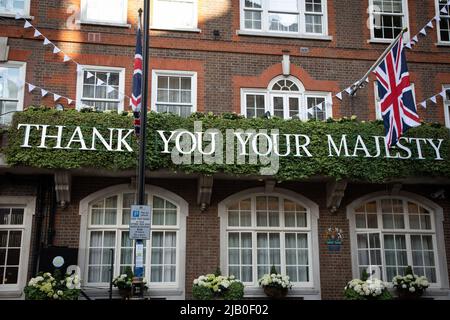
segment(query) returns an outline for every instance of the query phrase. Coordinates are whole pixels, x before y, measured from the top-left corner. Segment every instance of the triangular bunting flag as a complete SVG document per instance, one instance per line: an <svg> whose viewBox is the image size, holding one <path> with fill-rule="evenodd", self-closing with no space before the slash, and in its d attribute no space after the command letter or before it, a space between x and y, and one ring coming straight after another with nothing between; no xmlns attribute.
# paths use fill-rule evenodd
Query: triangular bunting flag
<svg viewBox="0 0 450 320"><path fill-rule="evenodd" d="M350 95L352 91L350 87L348 88L346 88L345 91Z"/></svg>
<svg viewBox="0 0 450 320"><path fill-rule="evenodd" d="M68 98L67 97L67 101L69 105L73 103L73 100Z"/></svg>
<svg viewBox="0 0 450 320"><path fill-rule="evenodd" d="M432 21L432 20L428 22L427 27L432 28L433 30L434 27Z"/></svg>
<svg viewBox="0 0 450 320"><path fill-rule="evenodd" d="M87 79L89 79L94 76L91 72L88 72L87 75Z"/></svg>
<svg viewBox="0 0 450 320"><path fill-rule="evenodd" d="M34 33L34 37L38 37L42 35L37 29L36 29Z"/></svg>
<svg viewBox="0 0 450 320"><path fill-rule="evenodd" d="M365 82L368 83L370 82L369 78L366 78Z"/></svg>
<svg viewBox="0 0 450 320"><path fill-rule="evenodd" d="M425 28L424 28L420 30L420 33L426 36L427 34Z"/></svg>
<svg viewBox="0 0 450 320"><path fill-rule="evenodd" d="M61 98L61 96L56 94L54 94L54 100L55 102Z"/></svg>
<svg viewBox="0 0 450 320"><path fill-rule="evenodd" d="M104 83L105 82L100 79L97 79L97 86L103 85Z"/></svg>
<svg viewBox="0 0 450 320"><path fill-rule="evenodd" d="M15 18L17 20L21 19L22 17L23 16L19 13L16 13Z"/></svg>
<svg viewBox="0 0 450 320"><path fill-rule="evenodd" d="M45 37L43 44L45 46L51 44L51 42L46 38Z"/></svg>
<svg viewBox="0 0 450 320"><path fill-rule="evenodd" d="M437 103L436 96L434 96L429 99L435 104Z"/></svg>
<svg viewBox="0 0 450 320"><path fill-rule="evenodd" d="M422 101L424 102L420 103L420 104L425 110L427 107L426 101Z"/></svg>
<svg viewBox="0 0 450 320"><path fill-rule="evenodd" d="M37 87L31 84L28 84L28 91L31 92Z"/></svg>
<svg viewBox="0 0 450 320"><path fill-rule="evenodd" d="M442 13L447 14L448 13L448 9L444 6L440 11Z"/></svg>
<svg viewBox="0 0 450 320"><path fill-rule="evenodd" d="M442 20L441 19L439 15L436 15L434 19L438 22Z"/></svg>
<svg viewBox="0 0 450 320"><path fill-rule="evenodd" d="M309 108L308 111L308 112L312 117L314 114L314 112L313 108Z"/></svg>
<svg viewBox="0 0 450 320"><path fill-rule="evenodd" d="M439 94L445 101L446 97L446 90L444 90Z"/></svg>
<svg viewBox="0 0 450 320"><path fill-rule="evenodd" d="M316 106L318 109L322 111L323 109L323 105L324 103L323 102Z"/></svg>
<svg viewBox="0 0 450 320"><path fill-rule="evenodd" d="M405 48L406 47L410 49L412 49L412 44L409 42L405 44Z"/></svg>
<svg viewBox="0 0 450 320"><path fill-rule="evenodd" d="M416 36L418 35L414 36L412 40L415 42L418 42L418 37Z"/></svg>
<svg viewBox="0 0 450 320"><path fill-rule="evenodd" d="M54 53L55 54L57 54L62 51L56 46L54 46L53 54Z"/></svg>
<svg viewBox="0 0 450 320"><path fill-rule="evenodd" d="M108 86L107 89L107 93L110 93L114 91L115 90L112 86Z"/></svg>
<svg viewBox="0 0 450 320"><path fill-rule="evenodd" d="M29 28L33 26L27 21L25 21L24 28Z"/></svg>
<svg viewBox="0 0 450 320"><path fill-rule="evenodd" d="M336 97L340 100L342 100L342 92L340 92L336 94Z"/></svg>
<svg viewBox="0 0 450 320"><path fill-rule="evenodd" d="M65 55L64 56L64 62L70 61L71 59L69 56Z"/></svg>
<svg viewBox="0 0 450 320"><path fill-rule="evenodd" d="M43 97L47 95L48 93L49 92L43 89L41 89L41 96Z"/></svg>

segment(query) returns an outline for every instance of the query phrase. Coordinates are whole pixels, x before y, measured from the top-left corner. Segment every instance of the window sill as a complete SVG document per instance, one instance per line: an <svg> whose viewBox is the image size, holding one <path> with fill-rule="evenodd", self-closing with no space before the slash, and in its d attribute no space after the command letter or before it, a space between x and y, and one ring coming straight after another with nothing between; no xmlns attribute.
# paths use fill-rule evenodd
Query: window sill
<svg viewBox="0 0 450 320"><path fill-rule="evenodd" d="M169 31L178 32L197 33L201 33L201 29L195 28L176 28L162 27L152 26L151 25L150 30L161 31Z"/></svg>
<svg viewBox="0 0 450 320"><path fill-rule="evenodd" d="M23 292L20 290L9 289L3 290L5 289L0 289L0 299L21 299L22 297Z"/></svg>
<svg viewBox="0 0 450 320"><path fill-rule="evenodd" d="M111 27L126 28L130 29L131 28L131 24L123 23L104 22L90 21L85 21L77 20L76 23L78 24L85 25L89 25L102 26Z"/></svg>
<svg viewBox="0 0 450 320"><path fill-rule="evenodd" d="M450 42L439 42L435 44L437 47L450 47Z"/></svg>
<svg viewBox="0 0 450 320"><path fill-rule="evenodd" d="M237 30L236 33L237 35L248 36L272 37L281 38L303 39L310 40L328 41L332 41L333 37L332 36L324 35L312 35L304 34L300 35L290 34L283 34L268 32L262 32L243 30Z"/></svg>
<svg viewBox="0 0 450 320"><path fill-rule="evenodd" d="M15 19L16 15L16 14L0 12L0 17L7 18ZM28 20L34 20L35 18L34 16L26 15L20 17Z"/></svg>
<svg viewBox="0 0 450 320"><path fill-rule="evenodd" d="M373 44L390 44L396 39L371 39L366 41L368 42L366 43Z"/></svg>

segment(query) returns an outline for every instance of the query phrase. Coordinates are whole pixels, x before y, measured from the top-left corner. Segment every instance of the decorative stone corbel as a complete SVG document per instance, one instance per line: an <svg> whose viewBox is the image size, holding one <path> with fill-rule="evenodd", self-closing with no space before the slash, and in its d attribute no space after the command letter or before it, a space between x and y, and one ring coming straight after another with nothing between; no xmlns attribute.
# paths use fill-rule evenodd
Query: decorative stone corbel
<svg viewBox="0 0 450 320"><path fill-rule="evenodd" d="M201 175L198 179L198 191L197 202L200 207L202 212L206 210L209 205L210 205L211 201L213 182L213 176L211 176Z"/></svg>
<svg viewBox="0 0 450 320"><path fill-rule="evenodd" d="M64 207L68 205L70 203L71 199L71 174L67 171L57 171L54 176L55 178L55 185L56 199L59 206Z"/></svg>
<svg viewBox="0 0 450 320"><path fill-rule="evenodd" d="M334 180L327 183L327 208L333 213L335 213L340 206L342 200L345 194L348 182L347 180Z"/></svg>
<svg viewBox="0 0 450 320"><path fill-rule="evenodd" d="M389 186L389 191L391 195L398 195L403 186L401 183L396 183Z"/></svg>
<svg viewBox="0 0 450 320"><path fill-rule="evenodd" d="M270 193L273 192L276 184L276 181L274 180L272 180L268 179L270 180L265 180L265 191L266 193Z"/></svg>

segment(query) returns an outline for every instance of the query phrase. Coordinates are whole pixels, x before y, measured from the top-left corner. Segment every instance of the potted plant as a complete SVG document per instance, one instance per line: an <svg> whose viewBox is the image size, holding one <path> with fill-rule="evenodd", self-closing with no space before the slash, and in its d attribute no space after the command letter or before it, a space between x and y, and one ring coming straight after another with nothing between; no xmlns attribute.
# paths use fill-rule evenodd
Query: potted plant
<svg viewBox="0 0 450 320"><path fill-rule="evenodd" d="M405 271L405 275L403 276L398 275L394 277L392 281L393 285L396 289L399 299L420 299L421 297L429 286L429 283L426 277L422 276L415 275L412 270L411 266L408 266Z"/></svg>
<svg viewBox="0 0 450 320"><path fill-rule="evenodd" d="M77 300L81 290L80 280L78 275L73 275L65 274L63 277L59 271L55 271L54 274L48 272L44 273L39 273L36 277L32 278L24 289L25 298L28 300Z"/></svg>
<svg viewBox="0 0 450 320"><path fill-rule="evenodd" d="M134 275L130 266L125 269L125 273L118 276L114 278L112 282L113 286L118 288L119 292L119 295L124 299L128 299L131 297L132 291L132 283L134 276ZM144 277L144 287L145 291L147 289L146 280Z"/></svg>
<svg viewBox="0 0 450 320"><path fill-rule="evenodd" d="M292 289L292 285L289 279L289 276L284 276L278 273L275 267L276 266L272 266L270 274L266 274L259 280L259 284L264 290L265 294L269 297L273 299L280 299L284 298L288 293L288 289Z"/></svg>
<svg viewBox="0 0 450 320"><path fill-rule="evenodd" d="M374 277L369 278L368 273L364 271L361 279L354 279L350 281L344 289L344 295L345 299L350 300L391 300L392 296L389 291L386 283Z"/></svg>
<svg viewBox="0 0 450 320"><path fill-rule="evenodd" d="M202 275L193 281L193 298L200 300L239 300L243 298L244 294L244 286L242 282L238 280L232 275L228 277L222 276L220 270L217 270L215 274L210 274Z"/></svg>

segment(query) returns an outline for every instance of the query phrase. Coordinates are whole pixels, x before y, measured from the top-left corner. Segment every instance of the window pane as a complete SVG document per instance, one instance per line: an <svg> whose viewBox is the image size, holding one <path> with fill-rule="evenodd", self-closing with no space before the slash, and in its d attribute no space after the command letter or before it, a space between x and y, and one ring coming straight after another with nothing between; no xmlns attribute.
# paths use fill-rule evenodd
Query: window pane
<svg viewBox="0 0 450 320"><path fill-rule="evenodd" d="M197 22L195 18L195 2L191 1L187 1L181 2L182 1L160 0L154 0L153 19L153 24L156 26L171 28L193 28L196 26Z"/></svg>
<svg viewBox="0 0 450 320"><path fill-rule="evenodd" d="M228 226L239 226L239 212L229 212L228 217Z"/></svg>
<svg viewBox="0 0 450 320"><path fill-rule="evenodd" d="M19 225L23 224L24 209L20 208L13 208L11 211L11 220L10 224L13 225ZM0 220L1 222L1 218L0 216Z"/></svg>
<svg viewBox="0 0 450 320"><path fill-rule="evenodd" d="M21 243L22 231L10 231L9 234L9 238L8 247L11 248L19 248L21 247Z"/></svg>
<svg viewBox="0 0 450 320"><path fill-rule="evenodd" d="M269 30L273 31L290 32L298 32L298 15L296 14L289 14L273 13L269 13Z"/></svg>
<svg viewBox="0 0 450 320"><path fill-rule="evenodd" d="M123 0L89 0L85 1L86 7L86 20L91 21L112 22L121 23L125 22L123 18L124 12Z"/></svg>
<svg viewBox="0 0 450 320"><path fill-rule="evenodd" d="M269 10L278 11L298 11L297 4L297 0L270 0L269 3Z"/></svg>
<svg viewBox="0 0 450 320"><path fill-rule="evenodd" d="M18 276L19 268L17 267L6 267L5 273L4 284L16 284L18 280Z"/></svg>

